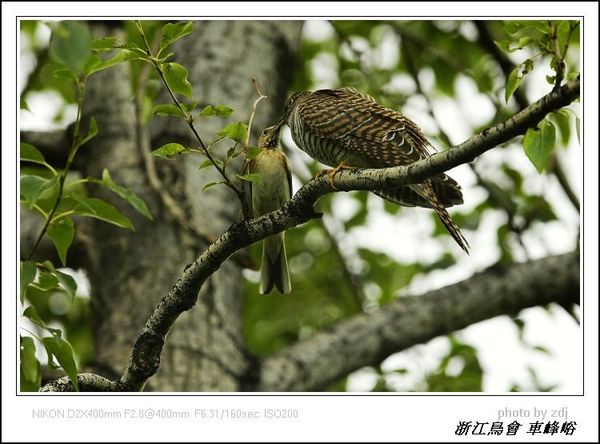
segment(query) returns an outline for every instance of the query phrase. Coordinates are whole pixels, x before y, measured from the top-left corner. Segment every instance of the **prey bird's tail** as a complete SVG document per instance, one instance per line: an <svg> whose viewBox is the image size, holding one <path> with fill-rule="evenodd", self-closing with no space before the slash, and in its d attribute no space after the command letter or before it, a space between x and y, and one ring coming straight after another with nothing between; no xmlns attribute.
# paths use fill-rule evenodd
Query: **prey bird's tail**
<svg viewBox="0 0 600 444"><path fill-rule="evenodd" d="M285 246L284 236L283 232L275 235L265 238L263 242L263 248L260 283L259 290L260 294L267 294L271 292L274 287L280 294L287 294L291 292L291 284Z"/></svg>

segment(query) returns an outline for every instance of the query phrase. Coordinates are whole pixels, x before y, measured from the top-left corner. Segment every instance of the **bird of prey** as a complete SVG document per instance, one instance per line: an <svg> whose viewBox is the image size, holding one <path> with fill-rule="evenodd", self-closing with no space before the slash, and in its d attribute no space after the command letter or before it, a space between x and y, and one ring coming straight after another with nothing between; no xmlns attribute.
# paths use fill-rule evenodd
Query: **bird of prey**
<svg viewBox="0 0 600 444"><path fill-rule="evenodd" d="M434 149L417 125L399 112L380 105L371 97L351 87L312 91L303 91L296 93L289 99L283 116L275 126L289 125L294 142L312 158L328 166L335 167L334 173L343 167L364 168L382 168L409 164L430 156ZM468 242L445 208L464 203L461 188L455 180L443 173L429 178L420 183L394 188L376 190L375 194L400 205L430 208L434 210L447 230L462 249L468 253Z"/></svg>

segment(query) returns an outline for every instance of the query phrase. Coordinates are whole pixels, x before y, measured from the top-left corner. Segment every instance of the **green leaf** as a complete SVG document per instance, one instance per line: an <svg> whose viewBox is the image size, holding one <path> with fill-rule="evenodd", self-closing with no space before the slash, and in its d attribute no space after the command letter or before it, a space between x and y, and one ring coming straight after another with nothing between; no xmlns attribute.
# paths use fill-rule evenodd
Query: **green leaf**
<svg viewBox="0 0 600 444"><path fill-rule="evenodd" d="M169 23L165 25L161 28L162 36L159 54L166 48L173 43L183 37L192 33L194 29L193 22L179 22L177 23Z"/></svg>
<svg viewBox="0 0 600 444"><path fill-rule="evenodd" d="M506 21L504 25L504 30L506 33L511 35L518 32L524 25L521 21L511 20L510 21Z"/></svg>
<svg viewBox="0 0 600 444"><path fill-rule="evenodd" d="M511 41L507 40L502 40L496 41L495 39L494 43L497 47L506 52L510 51L509 50Z"/></svg>
<svg viewBox="0 0 600 444"><path fill-rule="evenodd" d="M53 31L50 42L50 51L52 55L74 73L78 75L82 73L88 57L91 53L91 38L87 26L80 22L72 21L61 22Z"/></svg>
<svg viewBox="0 0 600 444"><path fill-rule="evenodd" d="M529 159L536 168L539 173L541 173L547 165L555 146L556 138L555 131L555 127L553 123L547 120L544 120L539 124L537 129L529 129L526 134L523 142L525 153Z"/></svg>
<svg viewBox="0 0 600 444"><path fill-rule="evenodd" d="M579 144L580 142L580 118L578 117L576 117L576 131Z"/></svg>
<svg viewBox="0 0 600 444"><path fill-rule="evenodd" d="M78 391L77 368L74 357L73 349L69 343L60 337L60 335L52 335L54 336L42 338L42 341L48 353L56 357L57 361L62 367L71 381L76 391Z"/></svg>
<svg viewBox="0 0 600 444"><path fill-rule="evenodd" d="M96 198L85 198L83 199L77 199L78 204L75 208L75 213L82 216L93 217L126 229L133 229L133 225L129 219L118 211L115 207L100 199Z"/></svg>
<svg viewBox="0 0 600 444"><path fill-rule="evenodd" d="M224 183L224 181L217 181L215 182L211 182L206 184L202 189L202 191L205 191L210 188L216 185Z"/></svg>
<svg viewBox="0 0 600 444"><path fill-rule="evenodd" d="M95 67L99 66L102 63L103 59L99 56L96 54L92 54L87 58L86 63L83 69L83 73L87 76L91 74Z"/></svg>
<svg viewBox="0 0 600 444"><path fill-rule="evenodd" d="M162 63L161 68L166 81L173 91L173 92L181 94L189 98L192 98L192 87L189 81L187 80L188 74L187 70L181 65L177 63L172 62L168 63Z"/></svg>
<svg viewBox="0 0 600 444"><path fill-rule="evenodd" d="M114 50L128 50L133 52L140 56L147 58L147 53L134 42L124 42L113 36L109 36L107 37L99 38L92 40L91 44L91 48L100 52Z"/></svg>
<svg viewBox="0 0 600 444"><path fill-rule="evenodd" d="M518 42L518 48L521 49L523 48L533 41L532 37L526 36L525 37L521 37Z"/></svg>
<svg viewBox="0 0 600 444"><path fill-rule="evenodd" d="M57 69L53 72L53 76L57 78L64 79L71 81L73 81L77 80L77 75L74 73L68 68L59 68L61 69Z"/></svg>
<svg viewBox="0 0 600 444"><path fill-rule="evenodd" d="M261 183L263 179L261 174L255 173L251 173L249 174L241 175L237 175L238 178L245 181L248 181L254 184L254 183L259 184Z"/></svg>
<svg viewBox="0 0 600 444"><path fill-rule="evenodd" d="M36 351L35 344L32 338L20 336L20 392L37 392L41 383L41 366L36 356Z"/></svg>
<svg viewBox="0 0 600 444"><path fill-rule="evenodd" d="M20 179L20 195L24 198L23 203L25 203L31 208L32 208L44 191L52 186L56 181L53 179L48 179L35 175L22 175Z"/></svg>
<svg viewBox="0 0 600 444"><path fill-rule="evenodd" d="M35 307L32 305L25 309L22 315L41 328L53 335L61 336L61 330L56 328L48 327L41 318L38 313Z"/></svg>
<svg viewBox="0 0 600 444"><path fill-rule="evenodd" d="M139 54L135 52L130 50L122 49L113 56L109 58L104 60L99 58L95 60L95 63L89 64L84 68L84 73L88 76L100 71L124 62L131 60L138 60L142 59Z"/></svg>
<svg viewBox="0 0 600 444"><path fill-rule="evenodd" d="M192 101L192 102L185 104L187 103L183 103L181 104L184 109L189 113L190 113L195 110L196 106L197 108L197 103L196 101Z"/></svg>
<svg viewBox="0 0 600 444"><path fill-rule="evenodd" d="M43 328L46 328L45 324L37 312L37 311L34 306L29 306L23 311L22 315L30 320L37 325Z"/></svg>
<svg viewBox="0 0 600 444"><path fill-rule="evenodd" d="M198 169L200 170L213 166L213 164L211 160L210 159L206 159L199 165Z"/></svg>
<svg viewBox="0 0 600 444"><path fill-rule="evenodd" d="M68 217L64 217L56 221L51 222L47 230L48 235L54 244L62 264L64 267L66 264L66 258L67 252L74 238L74 225L72 219Z"/></svg>
<svg viewBox="0 0 600 444"><path fill-rule="evenodd" d="M78 146L82 146L83 145L92 139L97 135L98 131L97 123L95 117L91 117L88 132L84 138L79 142Z"/></svg>
<svg viewBox="0 0 600 444"><path fill-rule="evenodd" d="M516 90L521 82L523 78L519 76L519 66L516 66L511 72L507 81L505 93L505 101L507 102Z"/></svg>
<svg viewBox="0 0 600 444"><path fill-rule="evenodd" d="M215 106L216 115L219 117L228 117L233 113L233 109L227 106L220 104L219 104Z"/></svg>
<svg viewBox="0 0 600 444"><path fill-rule="evenodd" d="M211 105L207 105L199 114L199 116L204 117L215 116L224 118L229 117L234 110L226 106L220 104L215 106Z"/></svg>
<svg viewBox="0 0 600 444"><path fill-rule="evenodd" d="M564 57L564 54L563 54L565 46L566 46L568 37L569 37L570 27L569 21L563 20L558 26L556 33L556 35L561 53L561 57Z"/></svg>
<svg viewBox="0 0 600 444"><path fill-rule="evenodd" d="M103 183L107 188L114 192L129 203L135 210L146 217L151 220L153 219L152 215L144 201L140 198L131 190L122 186L117 185L112 179L107 169L104 169L102 177Z"/></svg>
<svg viewBox="0 0 600 444"><path fill-rule="evenodd" d="M190 152L190 150L180 144L176 143L170 143L163 145L160 149L154 150L151 154L157 157L161 157L167 159L169 159L176 155L184 153Z"/></svg>
<svg viewBox="0 0 600 444"><path fill-rule="evenodd" d="M57 288L59 283L58 279L56 277L53 273L49 272L41 272L39 276L38 280L34 285L44 290L52 290Z"/></svg>
<svg viewBox="0 0 600 444"><path fill-rule="evenodd" d="M77 289L77 284L75 280L71 275L55 270L54 273L61 285L64 287L65 291L69 297L72 304L76 295Z"/></svg>
<svg viewBox="0 0 600 444"><path fill-rule="evenodd" d="M165 116L185 117L184 112L178 107L174 105L156 105L153 110L153 114L160 117Z"/></svg>
<svg viewBox="0 0 600 444"><path fill-rule="evenodd" d="M122 42L116 37L112 36L106 36L108 37L97 38L93 39L90 45L91 49L100 51L105 50L111 50L119 48Z"/></svg>
<svg viewBox="0 0 600 444"><path fill-rule="evenodd" d="M22 97L20 97L20 108L21 110L25 110L31 112L31 110L28 104L24 98Z"/></svg>
<svg viewBox="0 0 600 444"><path fill-rule="evenodd" d="M254 159L262 152L262 148L249 146L246 152L246 157L249 159Z"/></svg>
<svg viewBox="0 0 600 444"><path fill-rule="evenodd" d="M551 113L551 116L558 127L561 137L561 142L564 148L568 147L571 132L570 121L570 117L567 111L563 110L559 110L559 111Z"/></svg>
<svg viewBox="0 0 600 444"><path fill-rule="evenodd" d="M41 318L38 313L35 307L32 305L26 308L22 314L22 316L26 317L32 322L51 334L61 336L61 331L60 329L48 327Z"/></svg>
<svg viewBox="0 0 600 444"><path fill-rule="evenodd" d="M236 122L226 126L217 133L220 136L224 136L229 138L239 143L243 143L246 138L248 128L246 124L242 122Z"/></svg>
<svg viewBox="0 0 600 444"><path fill-rule="evenodd" d="M23 303L25 299L27 288L34 280L37 272L37 269L34 263L29 261L25 261L20 263L20 302Z"/></svg>
<svg viewBox="0 0 600 444"><path fill-rule="evenodd" d="M550 25L547 20L540 20L536 21L533 21L533 25L541 34L545 35L549 35L552 33L552 29Z"/></svg>
<svg viewBox="0 0 600 444"><path fill-rule="evenodd" d="M42 262L42 266L49 270L50 271L55 271L55 268L51 261L47 260L46 260Z"/></svg>
<svg viewBox="0 0 600 444"><path fill-rule="evenodd" d="M21 142L20 145L20 161L26 161L41 164L45 164L45 158L39 150L29 143Z"/></svg>

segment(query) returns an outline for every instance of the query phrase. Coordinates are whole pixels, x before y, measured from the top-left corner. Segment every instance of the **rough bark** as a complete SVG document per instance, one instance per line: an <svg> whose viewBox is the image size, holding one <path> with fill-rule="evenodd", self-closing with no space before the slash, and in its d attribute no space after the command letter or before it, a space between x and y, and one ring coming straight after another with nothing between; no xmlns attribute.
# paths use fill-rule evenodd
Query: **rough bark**
<svg viewBox="0 0 600 444"><path fill-rule="evenodd" d="M167 292L187 263L191 262L206 245L186 233L173 219L149 186L140 149L136 144L136 118L127 65L123 64L93 76L89 82L84 116L96 116L100 131L92 146L86 147L82 167L82 174L99 177L103 168L108 168L114 180L133 190L146 201L155 218L151 223L103 192L102 197L119 207L133 222L136 230L131 232L99 222L90 224L89 241L90 262L88 271L92 286L96 360L119 375L125 366L135 340L163 294ZM275 119L282 106L290 78L278 71L278 66L290 66L301 24L297 22L231 22L212 21L195 23L196 32L174 47L177 61L187 67L190 81L194 86L194 99L201 103L224 103L236 110L234 118L247 121L255 94L250 78L256 77L272 100L262 102L256 120L256 129ZM204 288L197 307L184 315L170 333L159 371L147 389L166 391L239 390L239 382L249 363L240 338L241 271L238 265L227 262ZM201 159L188 156L170 162L157 160L157 168L165 186L175 196L193 225L203 232L219 233L238 219L239 207L229 189L217 187L202 193L203 183L216 179L196 169ZM153 149L163 142L193 143L189 129L171 120L153 121ZM205 119L196 128L208 138L227 122ZM114 34L115 30L100 29L94 25L96 35Z"/></svg>

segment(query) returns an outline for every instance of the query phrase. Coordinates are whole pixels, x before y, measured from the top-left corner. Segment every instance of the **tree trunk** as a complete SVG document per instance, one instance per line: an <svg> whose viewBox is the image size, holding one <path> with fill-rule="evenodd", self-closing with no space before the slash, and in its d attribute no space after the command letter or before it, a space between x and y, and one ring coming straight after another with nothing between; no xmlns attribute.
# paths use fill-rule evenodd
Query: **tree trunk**
<svg viewBox="0 0 600 444"><path fill-rule="evenodd" d="M124 230L102 222L86 224L89 256L88 271L92 290L96 367L120 374L127 363L134 341L158 302L169 290L185 266L197 256L207 244L183 228L150 185L136 128L136 111L131 92L128 66L123 64L93 76L89 82L84 117L96 116L100 134L81 153L81 174L99 177L106 167L116 182L133 190L146 201L155 219L150 222L104 192L102 197L115 205L132 220L136 231ZM251 79L255 77L270 100L261 101L254 123L254 135L277 118L282 109L291 78L293 57L299 40L301 22L235 21L195 22L195 32L177 43L173 50L177 61L187 68L199 110L206 104L225 104L235 110L232 119L247 121L256 95ZM150 380L147 389L166 391L239 391L253 360L246 353L241 336L240 313L243 283L240 265L228 260L203 288L197 306L180 317L167 338L158 374ZM202 159L194 154L167 161L159 158L155 162L163 187L168 190L193 227L210 238L219 234L240 218L240 207L233 193L224 186L215 186L203 193L203 185L219 178L208 169L197 170ZM189 128L176 120L153 118L152 123L152 150L167 142L177 142L190 146L198 146ZM209 141L220 128L230 122L214 117L196 121L196 128L205 141ZM101 25L93 28L95 35L113 34ZM158 102L171 103L164 93Z"/></svg>

